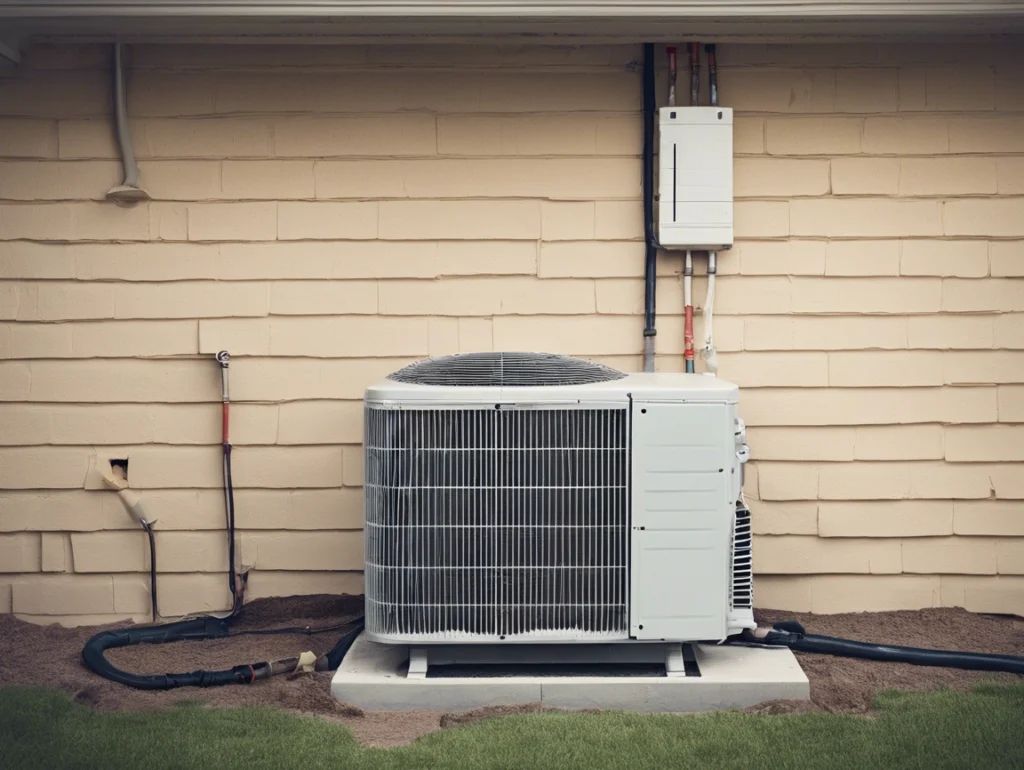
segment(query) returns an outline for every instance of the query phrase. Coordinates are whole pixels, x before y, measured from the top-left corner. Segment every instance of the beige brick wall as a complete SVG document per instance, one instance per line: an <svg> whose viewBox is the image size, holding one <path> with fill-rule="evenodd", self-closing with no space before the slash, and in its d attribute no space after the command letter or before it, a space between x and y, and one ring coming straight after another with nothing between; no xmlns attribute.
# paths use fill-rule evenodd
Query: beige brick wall
<svg viewBox="0 0 1024 770"><path fill-rule="evenodd" d="M632 371L640 366L643 295L638 47L139 46L129 92L135 148L152 202L125 209L103 201L121 173L109 120L108 52L101 48L36 48L19 71L0 78L0 609L42 622L85 623L148 615L145 541L112 494L83 488L94 458L130 457L130 479L158 517L162 609L169 615L224 607L226 599L219 460L219 374L208 353L231 349L238 521L252 596L361 590L361 392L366 385L417 357L472 350L534 348L595 358ZM758 605L825 612L942 606L1024 614L1024 44L720 46L721 100L736 109L737 246L720 257L718 313L721 376L740 383L753 456L746 491L755 516ZM676 372L682 365L680 257L663 253L658 261L659 369Z"/></svg>

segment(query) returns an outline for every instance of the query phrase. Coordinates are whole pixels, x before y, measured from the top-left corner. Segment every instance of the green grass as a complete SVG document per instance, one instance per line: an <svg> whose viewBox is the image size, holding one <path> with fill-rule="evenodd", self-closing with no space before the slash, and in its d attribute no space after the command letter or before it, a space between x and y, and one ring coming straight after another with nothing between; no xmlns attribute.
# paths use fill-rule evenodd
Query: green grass
<svg viewBox="0 0 1024 770"><path fill-rule="evenodd" d="M683 717L665 715L548 713L500 718L430 735L406 747L372 750L357 745L348 729L321 719L297 717L267 708L208 709L189 704L160 712L100 713L74 703L65 695L47 690L0 689L0 768L208 768L283 769L290 768L447 768L613 769L626 768L741 768L745 770L909 768L987 770L991 768L1024 768L1024 684L1009 686L985 685L972 693L941 691L925 694L889 693L878 698L878 713L870 717L813 713L793 717L722 713Z"/></svg>

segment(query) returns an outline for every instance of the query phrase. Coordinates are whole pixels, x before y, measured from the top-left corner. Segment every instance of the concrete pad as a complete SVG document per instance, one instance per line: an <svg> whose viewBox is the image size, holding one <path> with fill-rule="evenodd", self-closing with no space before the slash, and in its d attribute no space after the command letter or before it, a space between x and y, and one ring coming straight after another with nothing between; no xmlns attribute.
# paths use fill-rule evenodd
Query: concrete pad
<svg viewBox="0 0 1024 770"><path fill-rule="evenodd" d="M741 708L776 699L809 699L809 682L789 648L770 649L732 646L696 645L694 651L701 676L670 677L582 676L521 676L446 678L406 678L409 647L378 644L361 635L351 648L331 681L334 698L368 710L468 710L487 706L538 703L553 707L575 709L589 708L655 712L685 712ZM454 648L447 648L438 657L452 659ZM498 651L492 646L488 658ZM581 653L588 645L578 645Z"/></svg>

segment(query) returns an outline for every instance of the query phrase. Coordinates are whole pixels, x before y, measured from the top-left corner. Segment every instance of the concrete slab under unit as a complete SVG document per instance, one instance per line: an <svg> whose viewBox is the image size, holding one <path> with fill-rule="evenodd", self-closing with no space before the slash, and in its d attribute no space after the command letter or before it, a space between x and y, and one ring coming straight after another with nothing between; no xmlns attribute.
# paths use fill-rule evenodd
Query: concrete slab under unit
<svg viewBox="0 0 1024 770"><path fill-rule="evenodd" d="M741 708L776 699L808 699L810 683L788 648L769 649L733 646L693 645L692 650L700 675L666 676L532 675L408 677L410 647L378 644L362 635L355 641L332 680L332 695L337 699L368 710L396 711L425 709L459 711L489 706L539 703L552 707L574 709L610 709L646 712L692 712L708 710ZM652 655L664 655L664 645L637 645L629 658L636 662ZM492 646L486 654L464 650L469 661L489 662L502 652ZM573 647L582 658L594 659L596 650L587 651L588 644ZM452 661L450 648L431 661L440 665Z"/></svg>

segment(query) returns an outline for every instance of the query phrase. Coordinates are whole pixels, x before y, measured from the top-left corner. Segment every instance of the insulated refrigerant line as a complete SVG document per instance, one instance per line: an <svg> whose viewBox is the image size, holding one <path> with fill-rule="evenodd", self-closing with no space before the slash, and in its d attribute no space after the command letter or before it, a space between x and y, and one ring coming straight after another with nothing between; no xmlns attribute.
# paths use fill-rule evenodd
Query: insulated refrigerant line
<svg viewBox="0 0 1024 770"><path fill-rule="evenodd" d="M667 51L669 71L669 79L668 106L676 106L677 59L677 48L674 46L667 46Z"/></svg>
<svg viewBox="0 0 1024 770"><path fill-rule="evenodd" d="M687 249L685 259L683 285L684 283L684 350L685 372L690 373L695 372L694 359L693 309L692 302L692 277L693 273L692 252Z"/></svg>
<svg viewBox="0 0 1024 770"><path fill-rule="evenodd" d="M699 102L700 66L700 46L699 42L688 43L691 69L691 89L690 100L691 106L697 106Z"/></svg>
<svg viewBox="0 0 1024 770"><path fill-rule="evenodd" d="M716 44L706 44L705 49L707 56L709 75L710 105L714 106L718 105L717 67L716 62Z"/></svg>

